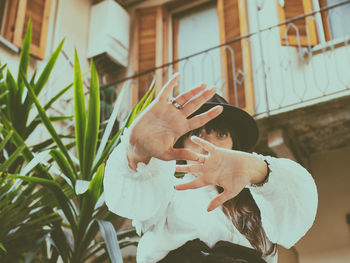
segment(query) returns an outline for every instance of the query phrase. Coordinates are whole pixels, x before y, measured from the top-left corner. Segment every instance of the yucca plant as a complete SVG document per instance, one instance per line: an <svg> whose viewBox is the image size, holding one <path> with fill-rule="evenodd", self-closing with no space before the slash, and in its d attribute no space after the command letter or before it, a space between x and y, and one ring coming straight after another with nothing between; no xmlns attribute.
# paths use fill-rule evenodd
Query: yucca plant
<svg viewBox="0 0 350 263"><path fill-rule="evenodd" d="M3 246L3 251L0 250L0 261L4 263L23 262L30 262L37 253L41 245L50 232L53 227L56 223L60 224L61 219L58 214L47 209L43 203L42 198L46 189L36 190L29 184L25 184L10 178L9 175L0 172L0 222L1 226L0 231L0 240Z"/></svg>
<svg viewBox="0 0 350 263"><path fill-rule="evenodd" d="M47 206L45 201L52 194L43 188L39 189L32 184L26 184L21 181L16 181L12 178L6 172L20 157L24 159L25 151L27 147L23 141L19 144L15 143L17 135L15 130L10 130L0 123L0 152L4 152L7 144L17 145L18 147L11 155L5 154L5 160L0 165L0 241L2 250L0 250L0 262L6 263L19 262L29 262L33 258L48 234L56 225L60 225L61 217Z"/></svg>
<svg viewBox="0 0 350 263"><path fill-rule="evenodd" d="M8 178L7 171L20 172L24 162L28 162L33 159L34 154L26 144L25 141L28 136L24 136L23 130L30 134L29 130L33 131L38 124L36 120L21 130L21 122L28 118L30 103L28 105L28 111L25 110L25 92L23 92L24 87L22 81L15 81L9 70L4 74L7 66L0 63L0 175L0 223L1 227L0 232L0 262L22 262L26 260L30 260L35 254L47 235L54 226L60 224L61 218L48 207L41 202L51 195L46 189L37 189L35 185L31 185ZM21 53L21 60L20 67L25 71L27 70L29 51L27 43L29 38L27 37ZM48 176L45 169L41 166L36 166L37 175L44 176ZM49 72L50 66L46 66L44 71ZM43 76L40 76L41 82L45 82ZM50 60L50 64L55 60L54 56Z"/></svg>
<svg viewBox="0 0 350 263"><path fill-rule="evenodd" d="M11 126L20 138L25 142L28 138L35 130L41 122L39 115L32 119L29 118L29 114L33 107L33 100L27 93L24 87L24 78L27 78L29 64L32 24L30 19L26 32L21 51L17 78L15 78L8 68L4 75L4 72L6 65L0 66L0 122L4 123L6 122L11 124ZM53 68L62 48L63 40L49 59L40 75L36 76L36 71L33 75L30 80L31 85L35 88L34 92L36 96L39 96L51 75ZM66 92L73 86L69 85L60 91L53 97L49 101L43 108L47 110ZM32 147L30 148L35 152L39 152L43 150L51 144L53 140L49 140L45 142ZM25 158L19 157L8 170L14 172L26 161ZM5 151L9 155L16 151L17 147L13 144L7 144ZM60 121L73 118L70 116L56 116L49 119L52 121ZM0 153L0 162L4 161L4 156Z"/></svg>
<svg viewBox="0 0 350 263"><path fill-rule="evenodd" d="M113 149L119 142L119 138L124 128L130 125L135 118L151 101L155 93L154 82L147 93L134 108L120 130L110 139L110 134L118 112L125 89L122 90L100 142L98 136L100 131L99 120L100 113L99 100L99 87L97 73L93 63L91 63L91 81L88 108L86 112L81 71L77 54L75 54L74 76L75 130L75 139L74 144L78 153L76 158L68 146L63 143L62 138L54 128L52 121L67 119L65 116L49 117L45 111L72 86L64 88L44 106L39 103L38 96L49 78L52 69L64 42L62 42L51 57L44 70L36 81L36 73L27 81L27 75L31 34L31 22L29 22L21 54L18 77L16 82L10 71L6 72L6 78L1 72L6 68L0 65L0 118L1 128L0 134L2 148L0 155L0 171L16 173L4 178L4 183L17 179L27 183L27 187L34 192L27 191L28 195L41 194L41 201L48 215L53 215L51 211L56 211L62 220L51 223L45 240L50 242L37 242L43 262L56 262L59 257L65 262L84 262L88 260L95 262L103 262L108 258L113 262L121 262L121 257L118 240L129 235L130 233L116 234L114 228L110 222L117 217L108 212L104 205L102 182L104 170L104 162ZM49 140L40 143L34 147L28 147L25 142L40 122L44 124L51 136ZM37 118L29 122L28 115L34 104L39 114ZM0 240L0 250L5 251L10 255L5 242ZM121 241L120 248L132 243L128 241ZM97 239L100 229L105 241ZM39 185L43 187L34 188Z"/></svg>
<svg viewBox="0 0 350 263"><path fill-rule="evenodd" d="M88 106L86 111L82 76L77 52L75 52L74 67L74 111L77 159L65 146L44 109L40 104L37 97L35 84L28 82L23 73L23 80L30 96L38 110L40 118L50 134L57 148L52 149L49 153L58 169L61 173L57 179L50 179L40 178L33 176L13 176L29 182L40 184L52 190L57 202L57 206L64 221L59 233L51 238L54 244L51 248L53 255L60 256L64 262L85 262L93 257L93 262L100 262L106 258L107 253L95 258L96 253L107 249L109 258L113 263L122 261L117 235L111 222L116 216L108 212L104 206L102 182L105 162L112 150L119 142L119 138L124 128L130 125L135 118L151 101L155 92L154 84L135 107L119 131L109 140L110 132L113 126L125 89L123 89L119 97L100 143L98 144L100 110L99 85L96 69L93 62L91 62L91 77ZM105 241L95 239L100 229ZM62 190L65 185L66 191Z"/></svg>

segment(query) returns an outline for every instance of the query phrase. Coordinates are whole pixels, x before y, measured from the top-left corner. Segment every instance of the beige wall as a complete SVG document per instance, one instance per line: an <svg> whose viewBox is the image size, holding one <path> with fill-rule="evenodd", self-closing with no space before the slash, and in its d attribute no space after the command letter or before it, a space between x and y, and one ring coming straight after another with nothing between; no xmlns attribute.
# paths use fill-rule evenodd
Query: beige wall
<svg viewBox="0 0 350 263"><path fill-rule="evenodd" d="M46 48L46 59L43 61L35 59L31 59L30 70L38 69L40 71L42 66L49 57L49 56L55 49L61 40L65 38L65 43L63 49L68 55L73 62L74 55L74 47L78 48L79 55L81 59L81 66L83 71L88 70L88 62L86 58L88 41L89 20L90 12L90 1L84 0L76 0L72 1L68 0L52 0L52 3L50 16L49 29ZM8 64L8 68L15 74L17 74L18 63L19 59L19 53L16 53L7 48L4 44L0 44L0 58L2 62L6 62ZM64 82L67 80L61 77L61 68L58 64L53 74L53 78L57 78ZM59 85L55 85L52 89L59 89ZM68 67L68 65L64 65L64 67Z"/></svg>
<svg viewBox="0 0 350 263"><path fill-rule="evenodd" d="M322 153L313 154L310 159L311 172L315 179L317 185L319 196L319 206L315 222L313 226L304 238L298 243L296 247L298 251L301 263L346 263L350 262L350 227L346 223L345 217L346 213L350 213L350 147L345 148Z"/></svg>
<svg viewBox="0 0 350 263"><path fill-rule="evenodd" d="M65 37L65 42L62 50L69 56L68 61L61 53L57 61L47 85L42 92L39 99L42 103L46 102L66 86L73 81L73 69L69 62L74 62L74 48L77 48L81 66L82 72L86 72L89 68L89 63L87 59L88 36L89 30L89 22L91 1L85 0L52 0L48 36L47 35L46 55L45 60L41 61L34 58L30 59L29 77L35 69L40 73L51 54L57 47L61 40ZM19 54L12 51L1 43L0 48L0 59L3 63L7 63L10 70L16 77L19 60ZM65 114L70 116L73 112L73 101L68 99L73 98L73 89L59 101L53 105L53 110L48 114L55 115L60 115ZM35 134L29 139L28 144L42 140L48 136L44 128L39 128ZM63 123L57 128L63 128L67 125ZM36 115L35 109L31 115L32 117Z"/></svg>

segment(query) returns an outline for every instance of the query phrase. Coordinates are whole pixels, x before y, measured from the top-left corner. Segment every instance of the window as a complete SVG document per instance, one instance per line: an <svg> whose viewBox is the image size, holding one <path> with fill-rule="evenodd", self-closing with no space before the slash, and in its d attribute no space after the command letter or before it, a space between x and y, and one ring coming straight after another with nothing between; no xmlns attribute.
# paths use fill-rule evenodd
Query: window
<svg viewBox="0 0 350 263"><path fill-rule="evenodd" d="M49 16L51 4L51 0L2 0L0 6L0 35L18 47L21 47L29 19L32 18L32 37L31 54L36 57L42 59L44 58L45 54L46 41L48 29Z"/></svg>
<svg viewBox="0 0 350 263"><path fill-rule="evenodd" d="M180 13L173 16L173 60L177 60L216 46L220 45L218 19L215 1L202 6L193 8ZM199 55L192 57L188 60L184 60L175 65L175 71L179 71L182 76L181 81L180 92L190 89L200 82L204 82L209 85L216 85L219 93L221 93L220 80L220 49L214 49L207 53L203 53Z"/></svg>
<svg viewBox="0 0 350 263"><path fill-rule="evenodd" d="M337 7L333 8L329 10L321 12L323 26L324 28L325 40L328 41L346 36L350 36L350 27L347 26L350 24L350 15L349 17L350 9L350 3ZM344 0L319 0L319 4L320 8L322 8L339 3L344 2Z"/></svg>
<svg viewBox="0 0 350 263"><path fill-rule="evenodd" d="M196 79L191 76L185 77L186 86L190 86L199 79L210 82L217 81L215 76L220 75L222 86L222 93L229 102L241 108L251 111L254 104L253 85L252 81L249 39L238 39L249 33L246 5L246 0L190 1L181 0L172 2L163 6L148 7L137 10L135 16L136 20L134 29L135 33L134 40L136 47L133 54L134 60L133 65L135 73L146 71L163 64L169 62L169 46L171 47L173 55L171 59L175 60L194 53L199 52L225 42L238 38L235 42L214 51L212 57L215 72L212 76L211 68L206 69L202 75L201 64L203 57L193 58ZM148 74L138 78L139 87L138 92L138 98L145 93L145 87L150 84L152 79ZM166 71L156 72L157 80L166 78ZM180 71L185 61L173 66ZM172 41L169 45L169 31L172 36ZM187 40L189 34L191 34L192 41ZM213 35L210 39L205 35ZM202 39L206 39L205 43L201 43ZM186 4L191 6L186 9Z"/></svg>
<svg viewBox="0 0 350 263"><path fill-rule="evenodd" d="M350 11L350 4L346 4L341 6L337 7L321 12L321 19L318 20L317 15L304 17L295 21L290 24L280 26L280 36L282 45L312 47L324 41L329 41L343 36L350 35L350 28L345 26L350 23L350 18L348 14ZM320 8L324 8L328 6L344 2L344 0L276 0L277 4L279 22L283 22L286 20L312 12Z"/></svg>

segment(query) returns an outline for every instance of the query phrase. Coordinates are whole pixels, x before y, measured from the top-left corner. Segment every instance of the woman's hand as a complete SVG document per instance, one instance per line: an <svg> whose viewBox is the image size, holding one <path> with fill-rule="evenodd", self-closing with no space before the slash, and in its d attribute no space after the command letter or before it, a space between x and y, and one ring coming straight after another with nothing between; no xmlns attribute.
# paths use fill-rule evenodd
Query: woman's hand
<svg viewBox="0 0 350 263"><path fill-rule="evenodd" d="M127 154L130 167L135 170L138 162L148 163L151 157L155 157L164 160L198 160L198 155L187 149L174 149L173 146L178 138L189 131L200 127L217 116L222 112L222 106L217 106L204 113L187 120L187 117L197 110L203 104L215 94L215 88L206 89L204 84L176 97L176 102L184 107L180 109L168 101L172 96L172 89L177 85L180 75L176 73L162 89L153 102L149 105L145 111L138 116L131 126L130 145Z"/></svg>
<svg viewBox="0 0 350 263"><path fill-rule="evenodd" d="M188 183L175 186L176 190L194 189L209 185L215 185L223 187L224 191L211 201L207 210L210 211L216 208L239 194L244 187L249 183L257 183L263 181L268 172L266 163L258 158L249 153L221 148L214 145L207 141L192 135L191 140L205 150L209 154L205 155L200 155L199 160L195 162L191 162L187 165L178 165L175 171L180 172L190 173L198 177L196 179Z"/></svg>

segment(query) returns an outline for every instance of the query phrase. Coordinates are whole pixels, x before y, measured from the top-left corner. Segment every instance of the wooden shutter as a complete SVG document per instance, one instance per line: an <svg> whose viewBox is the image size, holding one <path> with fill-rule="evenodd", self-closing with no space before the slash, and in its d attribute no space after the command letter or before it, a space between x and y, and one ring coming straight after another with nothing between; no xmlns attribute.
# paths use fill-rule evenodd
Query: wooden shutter
<svg viewBox="0 0 350 263"><path fill-rule="evenodd" d="M134 74L153 69L154 68L160 66L167 61L167 42L168 44L167 27L168 15L162 6L155 6L136 10L136 18L134 42L136 46L134 54ZM152 76L155 72L151 72L148 74L138 77L138 98L134 98L134 102L139 99L144 95L152 81ZM163 81L166 77L163 70L161 69L156 72L157 83L156 84L158 89L162 87Z"/></svg>
<svg viewBox="0 0 350 263"><path fill-rule="evenodd" d="M325 37L326 41L330 41L332 39L330 31L330 28L328 15L328 11L322 11L321 14L323 27L324 29ZM320 8L324 8L327 7L327 0L319 0L319 2Z"/></svg>
<svg viewBox="0 0 350 263"><path fill-rule="evenodd" d="M31 54L37 58L44 59L45 55L47 35L48 31L50 9L51 5L51 0L9 0L8 16L5 23L4 36L7 40L15 44L16 46L21 47L22 43L27 27L28 22L30 17L32 18L32 33Z"/></svg>
<svg viewBox="0 0 350 263"><path fill-rule="evenodd" d="M3 24L4 22L3 30L3 34L4 38L8 40L9 42L13 42L14 36L14 31L16 22L16 18L19 0L8 0L5 5L3 5L5 13L3 17Z"/></svg>
<svg viewBox="0 0 350 263"><path fill-rule="evenodd" d="M230 103L246 110L252 113L254 104L253 93L253 89L251 69L251 59L250 54L249 39L241 39L229 44L228 47L221 49L222 66L222 72L225 76L226 90L226 98ZM246 0L217 0L217 7L219 23L220 38L220 42L223 43L245 35L249 33L247 15ZM230 50L234 51L234 56L233 61Z"/></svg>
<svg viewBox="0 0 350 263"><path fill-rule="evenodd" d="M295 25L295 27L286 25L286 24L280 26L280 36L282 45L297 46L302 46L306 47L310 45L311 46L318 44L318 40L315 22L314 18L311 16L307 16L309 17L301 18L291 23ZM312 0L276 0L277 4L279 21L280 23L293 18L313 11ZM298 34L299 36L299 42L298 39Z"/></svg>

